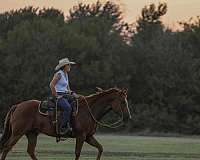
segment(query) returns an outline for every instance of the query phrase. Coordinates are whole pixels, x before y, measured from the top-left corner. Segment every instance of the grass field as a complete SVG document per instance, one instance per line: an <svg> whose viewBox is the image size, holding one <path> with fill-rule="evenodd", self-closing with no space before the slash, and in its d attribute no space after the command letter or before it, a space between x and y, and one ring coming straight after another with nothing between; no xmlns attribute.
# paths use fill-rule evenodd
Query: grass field
<svg viewBox="0 0 200 160"><path fill-rule="evenodd" d="M101 160L200 160L200 138L191 138L159 137L152 137L130 136L106 135L96 135L97 138L104 148L104 152ZM42 135L38 136L38 142L36 150L36 154L39 160L74 160L74 152L75 140L71 139L58 143L55 142L55 138L50 137ZM30 159L26 151L27 140L26 137L23 137L12 150L8 155L7 160L28 160ZM87 144L84 144L80 160L95 160L97 151L92 147Z"/></svg>

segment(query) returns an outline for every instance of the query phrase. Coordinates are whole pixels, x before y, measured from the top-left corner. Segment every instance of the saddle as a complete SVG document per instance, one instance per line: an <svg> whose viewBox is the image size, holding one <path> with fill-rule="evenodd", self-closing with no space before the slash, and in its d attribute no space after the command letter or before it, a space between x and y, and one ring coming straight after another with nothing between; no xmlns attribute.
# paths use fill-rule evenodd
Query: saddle
<svg viewBox="0 0 200 160"><path fill-rule="evenodd" d="M41 103L38 109L39 109L39 113L43 115L48 116L51 123L55 128L57 135L60 136L60 126L62 113L63 111L60 106L56 106L57 100L56 98L52 97L47 97L45 100L41 101ZM72 108L72 113L76 112L78 108L78 100L74 97L71 95L67 94L62 96L67 99L72 103L70 103ZM71 123L72 121L72 114L71 116ZM71 125L72 127L72 124Z"/></svg>
<svg viewBox="0 0 200 160"><path fill-rule="evenodd" d="M46 100L42 101L41 102L40 107L39 105L39 110L40 114L45 115L51 115L50 112L54 111L56 108L56 99L53 97L48 97Z"/></svg>
<svg viewBox="0 0 200 160"><path fill-rule="evenodd" d="M39 110L40 114L45 115L51 115L53 110L54 112L56 109L56 100L57 102L56 98L52 97L47 97L47 99L42 101L41 102L40 107L39 105ZM71 101L72 111L75 112L76 112L78 103L76 98L71 95L67 95L69 94L63 96L63 97ZM57 106L58 111L63 111L60 106Z"/></svg>

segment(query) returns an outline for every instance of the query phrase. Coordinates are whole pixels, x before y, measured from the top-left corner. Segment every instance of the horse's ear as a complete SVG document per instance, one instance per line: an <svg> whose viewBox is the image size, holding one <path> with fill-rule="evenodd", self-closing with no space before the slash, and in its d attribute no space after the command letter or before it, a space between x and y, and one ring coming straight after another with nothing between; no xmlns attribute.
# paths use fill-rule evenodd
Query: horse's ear
<svg viewBox="0 0 200 160"><path fill-rule="evenodd" d="M96 92L103 92L103 89L99 87L96 87Z"/></svg>

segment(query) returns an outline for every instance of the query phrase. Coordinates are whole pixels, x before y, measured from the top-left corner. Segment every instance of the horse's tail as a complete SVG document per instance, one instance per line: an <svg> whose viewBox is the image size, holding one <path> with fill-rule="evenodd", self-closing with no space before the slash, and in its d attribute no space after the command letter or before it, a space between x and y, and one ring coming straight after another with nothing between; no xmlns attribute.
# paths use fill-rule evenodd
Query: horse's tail
<svg viewBox="0 0 200 160"><path fill-rule="evenodd" d="M1 153L3 149L5 144L8 140L10 137L12 132L11 129L10 121L12 113L13 113L16 108L16 105L13 105L7 114L5 120L4 124L4 128L0 141L0 153Z"/></svg>

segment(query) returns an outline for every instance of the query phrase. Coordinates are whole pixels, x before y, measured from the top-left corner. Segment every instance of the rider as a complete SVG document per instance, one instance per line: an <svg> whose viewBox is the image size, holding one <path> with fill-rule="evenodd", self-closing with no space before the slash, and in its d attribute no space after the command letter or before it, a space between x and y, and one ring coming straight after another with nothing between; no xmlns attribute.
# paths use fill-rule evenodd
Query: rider
<svg viewBox="0 0 200 160"><path fill-rule="evenodd" d="M76 64L75 62L71 62L68 58L64 58L60 60L59 59L59 63L55 68L56 72L51 82L50 81L50 86L53 97L54 95L58 100L57 105L63 109L64 111L62 115L62 119L61 123L60 134L65 134L71 131L72 131L72 128L70 126L70 118L72 110L70 103L63 95L67 94L71 94L75 97L78 98L78 95L70 90L69 83L68 72L70 72L71 65Z"/></svg>

